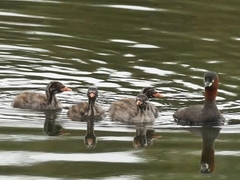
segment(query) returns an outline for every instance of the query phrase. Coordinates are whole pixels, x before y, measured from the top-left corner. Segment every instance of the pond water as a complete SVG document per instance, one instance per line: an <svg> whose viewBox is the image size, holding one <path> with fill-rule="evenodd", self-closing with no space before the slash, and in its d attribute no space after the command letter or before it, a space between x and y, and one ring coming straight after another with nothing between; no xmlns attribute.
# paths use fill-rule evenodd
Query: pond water
<svg viewBox="0 0 240 180"><path fill-rule="evenodd" d="M147 179L164 179L168 180L183 179L239 179L240 135L240 100L239 96L240 78L240 51L240 21L239 0L220 1L201 1L143 0L134 1L116 0L88 1L67 0L1 0L0 5L0 110L0 158L0 179L47 179L51 180L74 179L100 179L104 180ZM99 92L98 102L106 111L113 101L126 97L135 97L143 87L154 86L165 98L151 100L161 111L153 126L133 126L111 121L108 117L101 121L93 123L70 121L65 113L72 104L87 100L86 94L87 88L92 85L98 86ZM174 123L172 114L181 107L203 103L203 74L207 71L215 71L219 74L220 82L217 100L217 105L228 122L220 128L206 128L184 127ZM64 106L63 111L56 113L47 113L30 110L15 109L10 106L15 95L25 91L43 92L50 80L57 80L74 90L70 92L65 92L57 95ZM212 173L200 173L201 161L210 161ZM90 146L88 139L91 135L93 139Z"/></svg>

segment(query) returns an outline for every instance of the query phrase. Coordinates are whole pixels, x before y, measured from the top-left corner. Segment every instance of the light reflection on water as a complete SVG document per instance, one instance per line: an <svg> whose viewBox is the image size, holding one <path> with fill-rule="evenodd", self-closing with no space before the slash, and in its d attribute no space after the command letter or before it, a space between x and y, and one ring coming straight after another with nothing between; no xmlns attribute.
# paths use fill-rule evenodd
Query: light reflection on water
<svg viewBox="0 0 240 180"><path fill-rule="evenodd" d="M98 162L119 163L146 163L145 160L139 157L135 156L133 152L119 152L97 153L78 153L64 154L36 152L14 151L10 151L4 152L3 150L0 154L1 159L0 166L32 166L30 165L51 161L63 161L84 162Z"/></svg>
<svg viewBox="0 0 240 180"><path fill-rule="evenodd" d="M147 11L168 11L164 9L149 8L149 7L138 6L122 5L96 5L94 6L101 7L105 7L116 8L123 9L132 10Z"/></svg>
<svg viewBox="0 0 240 180"><path fill-rule="evenodd" d="M176 109L190 105L203 103L203 92L202 79L204 71L211 70L218 72L220 77L220 82L217 100L217 105L229 123L221 129L220 137L216 141L216 159L219 164L215 171L218 180L227 175L231 180L238 171L228 173L231 162L237 164L239 153L238 149L239 119L240 115L239 86L240 73L237 68L240 64L238 22L239 17L237 6L229 2L218 4L214 2L171 2L146 1L113 3L106 1L101 3L97 1L88 2L36 0L19 0L7 1L3 0L0 12L1 23L0 32L0 82L1 90L0 95L1 163L2 167L22 166L22 163L30 167L40 164L64 161L68 166L72 162L91 162L93 166L100 164L102 171L106 173L100 178L96 174L93 179L158 179L162 177L166 179L175 179L180 177L187 179L202 179L197 176L199 157L201 146L201 140L186 133L188 127L181 127L173 122L172 114ZM147 137L137 135L135 127L113 122L107 117L94 125L97 142L95 149L86 149L84 142L87 127L86 123L78 122L72 122L66 117L67 109L73 104L86 100L86 90L91 85L96 85L100 91L98 101L106 111L109 107L111 102L126 97L134 98L144 86L155 86L159 92L165 96L161 99L151 99L152 103L160 109L159 116L152 128L158 136L144 148L137 148L138 142L135 142L135 150L133 144L136 137L144 142ZM58 99L63 103L64 109L56 115L56 123L60 124L67 135L57 136L48 136L49 129L45 129L45 123L47 119L44 113L30 110L13 109L10 104L16 94L26 91L33 91L43 93L46 86L50 80L58 80L75 91L57 95ZM40 171L34 170L36 176L30 176L28 171L14 175L18 171L12 170L0 170L2 174L13 174L13 176L0 176L0 179L65 179L57 177L57 173L44 176L43 167ZM111 167L104 169L107 163L124 164L119 168ZM70 178L75 179L70 174L75 174L69 169ZM108 175L106 169L114 173ZM89 178L80 176L83 180ZM206 3L210 6L206 10ZM189 175L184 177L183 172ZM44 146L38 145L44 142ZM183 162L187 161L187 167Z"/></svg>
<svg viewBox="0 0 240 180"><path fill-rule="evenodd" d="M14 180L65 180L65 178L52 178L48 177L34 176L26 176L20 175L22 176L0 176L0 179L5 180L5 179ZM138 175L134 175L132 176L114 176L105 178L101 178L101 180L130 180L128 179L134 180L138 180L140 177ZM91 180L87 178L82 179L81 177L81 180ZM78 177L77 179L73 178L70 179L74 180L78 180Z"/></svg>
<svg viewBox="0 0 240 180"><path fill-rule="evenodd" d="M0 178L0 179L5 180L5 179L14 180L63 180L63 178L51 178L47 177L33 176L23 176L25 175L17 176L12 176L14 175L9 176L5 176L1 175Z"/></svg>

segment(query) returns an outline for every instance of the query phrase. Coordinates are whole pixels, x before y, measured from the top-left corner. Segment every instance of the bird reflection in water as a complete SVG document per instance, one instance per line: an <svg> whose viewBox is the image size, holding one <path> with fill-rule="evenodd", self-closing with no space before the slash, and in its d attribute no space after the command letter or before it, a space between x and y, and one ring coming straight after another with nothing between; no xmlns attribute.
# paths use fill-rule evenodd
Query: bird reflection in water
<svg viewBox="0 0 240 180"><path fill-rule="evenodd" d="M61 124L61 123L56 121L57 118L57 114L60 112L52 111L45 111L45 116L44 127L43 129L44 133L50 136L57 136L62 135L66 135L69 133L63 133L63 128Z"/></svg>
<svg viewBox="0 0 240 180"><path fill-rule="evenodd" d="M153 141L155 138L159 138L161 136L157 136L157 135L153 133L155 132L154 129L151 128L146 126L146 124L137 124L136 127L136 134L133 140L133 146L136 148L142 148L146 147L150 145L153 145Z"/></svg>
<svg viewBox="0 0 240 180"><path fill-rule="evenodd" d="M87 149L94 149L96 147L97 143L97 138L94 131L94 119L92 118L88 118L87 121L87 129L86 134L84 138L84 143Z"/></svg>
<svg viewBox="0 0 240 180"><path fill-rule="evenodd" d="M200 173L205 174L209 174L214 172L215 168L215 155L214 146L216 138L218 138L219 134L220 134L221 128L219 127L208 126L205 126L201 127L192 127L188 130L194 135L203 137L202 138L203 143L202 150L200 165Z"/></svg>

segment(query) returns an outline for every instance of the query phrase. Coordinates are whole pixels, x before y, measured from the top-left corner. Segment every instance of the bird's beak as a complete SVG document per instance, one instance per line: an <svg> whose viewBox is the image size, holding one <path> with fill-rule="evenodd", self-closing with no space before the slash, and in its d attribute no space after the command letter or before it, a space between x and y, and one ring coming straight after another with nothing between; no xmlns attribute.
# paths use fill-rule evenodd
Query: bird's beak
<svg viewBox="0 0 240 180"><path fill-rule="evenodd" d="M153 97L158 98L160 98L165 97L163 95L157 92L153 94Z"/></svg>
<svg viewBox="0 0 240 180"><path fill-rule="evenodd" d="M67 91L72 91L72 89L65 86L66 87L61 88L61 90L62 92Z"/></svg>
<svg viewBox="0 0 240 180"><path fill-rule="evenodd" d="M89 92L89 97L93 98L94 96L95 98L95 93L91 92L90 94Z"/></svg>
<svg viewBox="0 0 240 180"><path fill-rule="evenodd" d="M143 104L142 101L138 100L136 102L137 107L138 106L139 106Z"/></svg>

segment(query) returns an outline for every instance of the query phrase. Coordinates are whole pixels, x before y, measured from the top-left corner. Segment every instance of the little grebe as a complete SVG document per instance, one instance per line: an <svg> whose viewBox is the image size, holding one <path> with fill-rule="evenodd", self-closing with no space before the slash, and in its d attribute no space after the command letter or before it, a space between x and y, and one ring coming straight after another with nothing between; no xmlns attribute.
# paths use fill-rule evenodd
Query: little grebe
<svg viewBox="0 0 240 180"><path fill-rule="evenodd" d="M117 120L125 118L127 119L130 117L134 117L138 112L138 107L136 106L136 102L134 98L126 98L122 99L112 103L109 109L109 115L113 120ZM155 88L151 87L145 87L147 88L143 88L141 92L138 94L143 94L147 96L147 98L158 98L163 97L160 93L155 90ZM156 108L153 104L149 103L148 102L148 107L149 105L152 109L156 109Z"/></svg>
<svg viewBox="0 0 240 180"><path fill-rule="evenodd" d="M127 105L124 103L119 107L123 107L123 109L118 109L118 111L114 113L114 115L112 118L112 120L130 123L134 124L139 123L152 123L158 116L158 110L155 106L148 102L148 98L147 96L143 94L139 94L136 98L135 103L135 105L132 105L136 107L136 111L135 108L131 109L132 108L128 109L127 108L123 106Z"/></svg>
<svg viewBox="0 0 240 180"><path fill-rule="evenodd" d="M180 124L197 125L210 124L219 125L223 124L226 120L225 119L221 114L216 105L215 101L217 94L218 87L219 81L218 75L214 72L206 72L204 76L205 92L205 100L204 105L196 105L190 106L186 108L180 109L173 114L174 120Z"/></svg>
<svg viewBox="0 0 240 180"><path fill-rule="evenodd" d="M97 104L95 103L96 99L98 96L98 89L95 87L89 87L88 92L87 90L88 102L83 102L73 105L69 110L67 114L70 119L76 121L80 121L85 120L89 118L93 118L95 120L101 120L104 116L105 111Z"/></svg>
<svg viewBox="0 0 240 180"><path fill-rule="evenodd" d="M61 104L57 99L55 95L62 92L67 91L72 91L71 89L65 86L61 83L57 81L51 81L47 86L45 92L46 90L46 96L45 94L30 92L25 92L20 94L15 97L12 103L12 106L15 108L29 109L40 110L59 110L62 108Z"/></svg>

